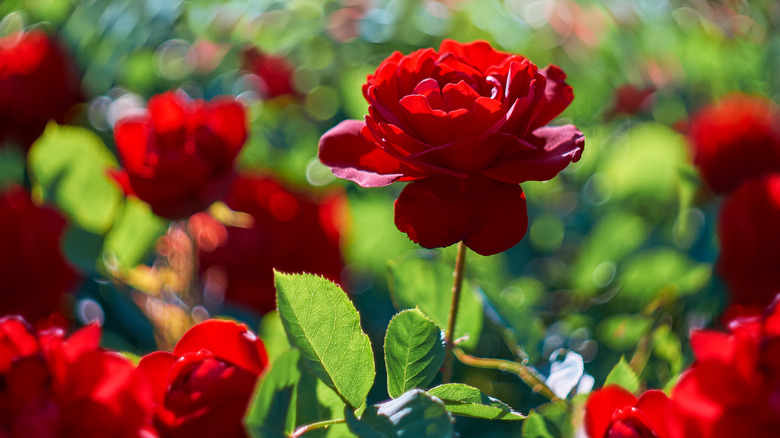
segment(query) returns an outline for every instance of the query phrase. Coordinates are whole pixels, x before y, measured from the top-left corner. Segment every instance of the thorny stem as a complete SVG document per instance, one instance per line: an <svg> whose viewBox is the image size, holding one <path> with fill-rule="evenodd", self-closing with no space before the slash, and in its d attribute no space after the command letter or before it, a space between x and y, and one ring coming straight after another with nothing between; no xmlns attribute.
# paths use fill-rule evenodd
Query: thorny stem
<svg viewBox="0 0 780 438"><path fill-rule="evenodd" d="M302 426L296 429L290 436L290 438L297 438L306 433L307 432L318 429L323 429L335 424L346 423L346 419L332 419L330 420L326 420Z"/></svg>
<svg viewBox="0 0 780 438"><path fill-rule="evenodd" d="M453 351L459 361L469 366L486 369L493 369L512 373L516 375L534 391L539 393L556 403L567 405L566 401L557 397L553 392L546 384L543 379L532 370L520 363L506 360L490 358L480 358L466 354L461 348L455 348Z"/></svg>
<svg viewBox="0 0 780 438"><path fill-rule="evenodd" d="M442 383L445 384L450 382L452 376L453 358L452 352L454 344L454 334L460 299L463 281L465 265L466 247L462 241L458 243L454 274L454 281L452 291L452 299L449 313L448 326L445 335L445 356L443 364L442 377Z"/></svg>

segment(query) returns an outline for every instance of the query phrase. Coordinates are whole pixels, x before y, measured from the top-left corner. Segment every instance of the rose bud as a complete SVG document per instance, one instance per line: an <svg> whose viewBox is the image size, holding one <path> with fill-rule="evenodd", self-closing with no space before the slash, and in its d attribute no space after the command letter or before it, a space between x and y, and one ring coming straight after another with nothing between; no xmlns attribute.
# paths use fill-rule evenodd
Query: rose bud
<svg viewBox="0 0 780 438"><path fill-rule="evenodd" d="M262 314L276 307L273 269L288 272L318 274L338 283L344 266L340 245L340 239L346 204L345 196L340 192L332 192L324 197L316 198L310 194L293 190L270 176L239 175L223 201L234 211L248 214L251 220L242 226L230 226L209 235L218 236L213 243L200 244L199 264L207 290L223 287L224 298L229 302L246 306ZM204 226L221 227L214 219L204 214L195 217L190 221L200 223L201 235L209 231ZM217 285L212 288L208 281L216 276Z"/></svg>
<svg viewBox="0 0 780 438"><path fill-rule="evenodd" d="M638 398L620 386L611 385L593 392L589 395L585 408L585 425L588 438L668 438L665 412L669 400L662 390L648 390Z"/></svg>
<svg viewBox="0 0 780 438"><path fill-rule="evenodd" d="M780 115L776 106L766 99L738 94L732 94L695 114L689 127L692 146L695 155L694 162L706 182L715 193L722 194L733 191L743 182L770 172L780 172Z"/></svg>
<svg viewBox="0 0 780 438"><path fill-rule="evenodd" d="M780 428L780 308L776 299L763 316L734 319L728 326L728 333L704 330L694 331L691 337L691 343L696 359L693 365L681 375L671 394L670 411L670 437L726 438L735 437L767 438L776 437Z"/></svg>
<svg viewBox="0 0 780 438"><path fill-rule="evenodd" d="M116 353L102 351L99 347L100 331L97 325L88 325L67 338L61 329L51 329L37 333L20 317L8 316L0 319L0 383L0 436L17 438L40 437L83 438L118 437L134 438L151 435L152 391L147 378L127 359Z"/></svg>
<svg viewBox="0 0 780 438"><path fill-rule="evenodd" d="M65 219L53 208L35 206L28 192L17 186L13 186L0 193L0 275L0 314L20 314L37 324L59 310L61 296L75 287L78 276L64 259L61 248L63 235L66 225Z"/></svg>
<svg viewBox="0 0 780 438"><path fill-rule="evenodd" d="M247 123L244 107L231 97L220 97L208 102L190 99L181 92L168 92L149 99L147 111L144 115L129 116L120 120L115 127L115 138L123 169L111 174L128 195L134 195L149 204L154 213L167 219L180 219L201 211L220 198L226 191L234 176L234 161L247 138Z"/></svg>
<svg viewBox="0 0 780 438"><path fill-rule="evenodd" d="M261 97L268 99L284 95L295 95L296 93L293 87L292 79L295 68L286 58L261 52L257 48L251 47L243 50L242 55L244 62L243 68L248 71L256 75L260 80L258 92Z"/></svg>
<svg viewBox="0 0 780 438"><path fill-rule="evenodd" d="M776 293L780 292L780 174L774 174L746 182L724 201L718 219L718 233L721 249L717 265L717 270L728 285L732 302L743 305L764 308L772 301Z"/></svg>
<svg viewBox="0 0 780 438"><path fill-rule="evenodd" d="M42 133L47 123L52 119L61 124L68 121L68 114L75 105L83 100L80 90L80 80L71 62L55 40L38 29L28 32L16 32L0 38L0 148L7 142L18 144L26 151Z"/></svg>
<svg viewBox="0 0 780 438"><path fill-rule="evenodd" d="M496 254L512 247L525 236L528 221L524 194L518 183L531 180L542 181L553 178L570 163L579 160L584 146L584 135L572 125L544 127L573 101L572 88L565 83L565 73L553 65L541 70L524 57L496 51L488 43L481 41L467 44L445 39L438 52L432 49L419 50L405 56L397 52L382 62L363 87L363 93L370 106L365 121L347 120L328 131L320 140L319 157L338 177L355 182L364 187L386 186L396 181L410 181L395 202L395 225L415 242L426 248L444 247L462 241L466 246L483 255Z"/></svg>
<svg viewBox="0 0 780 438"><path fill-rule="evenodd" d="M161 438L204 436L245 437L242 421L258 377L267 366L268 358L262 341L249 331L245 325L223 320L207 320L189 329L175 346L173 353L159 351L143 356L138 367L150 377L154 390L155 408L154 423Z"/></svg>

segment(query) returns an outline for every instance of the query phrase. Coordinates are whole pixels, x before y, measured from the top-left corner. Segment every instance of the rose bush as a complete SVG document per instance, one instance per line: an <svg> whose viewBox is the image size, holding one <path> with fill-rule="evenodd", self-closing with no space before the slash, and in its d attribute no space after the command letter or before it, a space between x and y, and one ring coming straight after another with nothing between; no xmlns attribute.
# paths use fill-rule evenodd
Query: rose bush
<svg viewBox="0 0 780 438"><path fill-rule="evenodd" d="M780 172L780 113L772 102L760 97L754 97L738 94L732 94L696 113L690 124L690 136L694 152L694 163L699 169L703 178L714 192L721 194L733 191L743 182L769 172Z"/></svg>
<svg viewBox="0 0 780 438"><path fill-rule="evenodd" d="M585 426L588 438L666 438L670 436L667 431L666 418L666 411L669 400L663 391L655 390L648 390L638 398L620 386L611 385L593 392L589 396L585 406Z"/></svg>
<svg viewBox="0 0 780 438"><path fill-rule="evenodd" d="M780 308L776 301L763 316L737 318L728 325L729 333L710 331L697 331L692 334L691 341L696 360L689 370L683 373L672 392L670 405L671 409L672 438L694 437L709 438L721 438L741 436L761 438L775 437L780 429Z"/></svg>
<svg viewBox="0 0 780 438"><path fill-rule="evenodd" d="M63 257L61 245L66 223L65 219L55 210L49 207L40 207L34 204L29 193L20 187L14 186L0 192L0 249L0 305L0 314L21 314L36 324L58 310L61 296L75 287L78 276Z"/></svg>
<svg viewBox="0 0 780 438"><path fill-rule="evenodd" d="M267 366L268 358L262 341L247 329L245 325L223 320L208 320L193 327L179 340L172 353L159 351L143 356L138 367L150 377L154 391L155 409L154 422L160 437L223 436L228 437L241 437L246 436L241 422L254 389L256 380Z"/></svg>
<svg viewBox="0 0 780 438"><path fill-rule="evenodd" d="M256 75L260 80L257 91L262 98L269 99L279 96L296 94L293 86L292 79L295 68L293 64L283 57L273 55L265 53L253 47L248 47L242 53L244 63L243 68L248 71Z"/></svg>
<svg viewBox="0 0 780 438"><path fill-rule="evenodd" d="M526 232L527 218L525 198L519 182L551 179L570 163L579 160L584 146L584 136L572 125L544 127L573 101L572 88L565 83L565 73L553 65L541 70L524 57L496 51L487 42L461 43L445 39L438 52L432 49L419 50L405 56L397 52L382 62L363 87L363 93L369 104L369 114L364 121L346 120L327 132L320 140L319 158L339 177L353 181L364 187L386 186L396 181L410 181L395 202L395 225L414 241L427 248L442 247L461 241L478 253L488 255L504 251L519 242Z"/></svg>
<svg viewBox="0 0 780 438"><path fill-rule="evenodd" d="M84 437L121 437L134 438L151 435L152 393L148 380L129 360L116 353L104 352L99 348L100 330L97 325L88 325L66 339L62 329L51 329L37 333L20 317L8 316L0 319L0 424L0 436L12 438Z"/></svg>
<svg viewBox="0 0 780 438"><path fill-rule="evenodd" d="M180 219L203 210L221 197L226 191L234 176L234 161L247 138L247 124L244 107L232 98L221 97L208 102L193 100L179 92L168 92L151 98L148 103L148 112L142 115L129 116L120 120L115 127L115 138L123 169L112 174L127 194L132 194L149 204L156 215L171 219Z"/></svg>
<svg viewBox="0 0 780 438"><path fill-rule="evenodd" d="M780 277L778 269L780 264L780 179L780 173L746 182L724 201L718 219L718 233L721 249L716 268L728 285L732 302L748 306L762 308L768 305L780 290Z"/></svg>
<svg viewBox="0 0 780 438"><path fill-rule="evenodd" d="M200 244L199 265L208 289L210 277L216 275L224 290L224 296L228 301L246 306L264 314L276 307L273 268L285 272L305 272L318 274L339 283L344 263L340 248L340 241L345 214L346 200L342 192L332 193L321 199L302 192L292 190L273 177L257 175L241 175L234 181L224 201L232 210L251 214L252 222L245 227L229 226L223 231L210 234L223 237L208 245ZM223 227L205 215L190 221L195 222L209 221L211 227Z"/></svg>
<svg viewBox="0 0 780 438"><path fill-rule="evenodd" d="M15 143L26 150L40 136L49 120L54 119L58 124L68 121L68 114L75 105L83 100L80 90L80 80L70 60L55 40L38 29L28 32L16 32L0 38L0 148L7 142Z"/></svg>

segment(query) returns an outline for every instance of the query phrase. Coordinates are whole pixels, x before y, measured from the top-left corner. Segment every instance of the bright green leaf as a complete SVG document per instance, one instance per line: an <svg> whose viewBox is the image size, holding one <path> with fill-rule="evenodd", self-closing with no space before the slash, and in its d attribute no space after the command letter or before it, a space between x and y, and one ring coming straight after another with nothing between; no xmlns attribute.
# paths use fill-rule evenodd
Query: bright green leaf
<svg viewBox="0 0 780 438"><path fill-rule="evenodd" d="M548 430L544 417L538 413L532 410L524 422L522 429L522 434L523 438L553 438L553 437Z"/></svg>
<svg viewBox="0 0 780 438"><path fill-rule="evenodd" d="M103 249L105 254L115 258L120 265L127 268L132 268L142 261L152 247L155 240L163 234L169 222L152 213L148 205L136 199L128 198L121 212L117 216L115 224L107 235Z"/></svg>
<svg viewBox="0 0 780 438"><path fill-rule="evenodd" d="M642 337L648 334L652 326L653 321L646 317L640 315L626 314L618 314L607 317L596 326L596 336L598 340L608 347L616 351L626 351L635 348Z"/></svg>
<svg viewBox="0 0 780 438"><path fill-rule="evenodd" d="M410 256L406 256L388 262L389 276L389 284L395 304L399 309L418 307L440 327L445 327L447 323L451 301L453 274L453 267L436 258L421 257L419 252ZM458 316L455 331L455 339L468 335L468 339L460 344L463 348L473 348L478 342L483 323L482 307L471 290L468 281L465 281L460 300Z"/></svg>
<svg viewBox="0 0 780 438"><path fill-rule="evenodd" d="M116 160L97 135L86 129L69 126L60 126L51 122L42 135L29 150L28 163L34 191L46 201L54 202L67 214L76 225L90 232L104 234L112 224L116 209L122 199L121 191L107 177L106 170L117 166Z"/></svg>
<svg viewBox="0 0 780 438"><path fill-rule="evenodd" d="M389 323L385 339L384 351L388 377L388 392L391 397L395 398L414 388L425 388L436 375L443 362L445 352L441 329L418 309L410 309L397 314Z"/></svg>
<svg viewBox="0 0 780 438"><path fill-rule="evenodd" d="M245 427L252 438L271 438L284 437L286 432L291 431L295 424L294 414L290 416L290 406L295 404L296 386L301 378L301 374L298 367L300 352L293 348L279 357L272 365L270 370L258 381L256 389L244 420Z"/></svg>
<svg viewBox="0 0 780 438"><path fill-rule="evenodd" d="M358 421L350 409L345 409L346 420L350 430L362 438L389 438L394 437L437 438L450 438L454 436L453 419L441 401L418 389L414 389L395 399L382 404L369 406Z"/></svg>
<svg viewBox="0 0 780 438"><path fill-rule="evenodd" d="M613 368L608 375L604 384L604 386L611 385L618 385L624 388L630 392L635 393L638 391L640 382L636 374L622 355L620 360Z"/></svg>
<svg viewBox="0 0 780 438"><path fill-rule="evenodd" d="M290 345L285 333L278 310L274 310L265 314L261 319L258 331L258 335L263 341L271 363L278 357L289 349Z"/></svg>
<svg viewBox="0 0 780 438"><path fill-rule="evenodd" d="M464 384L456 383L451 384L444 384L431 389L428 393L442 400L448 411L456 415L486 419L501 420L524 420L526 417L515 411L508 405L495 398L487 396L478 389Z"/></svg>
<svg viewBox="0 0 780 438"><path fill-rule="evenodd" d="M361 330L359 315L343 290L335 284L321 277L309 274L287 274L275 272L278 309L290 343L300 349L304 362L313 373L339 394L350 407L356 408L363 403L373 383L375 375L373 354L368 336Z"/></svg>
<svg viewBox="0 0 780 438"><path fill-rule="evenodd" d="M643 306L658 298L672 299L682 295L689 295L702 289L710 279L711 269L710 264L699 264L681 252L671 248L655 248L635 255L626 261L622 268L622 273L619 278L619 282L622 286L619 296L639 305Z"/></svg>

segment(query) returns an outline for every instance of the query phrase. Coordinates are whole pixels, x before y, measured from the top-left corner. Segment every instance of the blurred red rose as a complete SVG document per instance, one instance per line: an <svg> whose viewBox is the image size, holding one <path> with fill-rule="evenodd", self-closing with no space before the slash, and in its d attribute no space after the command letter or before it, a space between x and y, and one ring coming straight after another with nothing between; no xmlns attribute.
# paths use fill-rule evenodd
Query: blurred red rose
<svg viewBox="0 0 780 438"><path fill-rule="evenodd" d="M206 279L206 285L209 289L208 277L217 276L217 280L223 279L224 295L227 300L247 306L261 313L266 313L276 307L273 269L288 272L304 272L318 274L338 283L344 264L340 248L340 240L346 207L346 199L342 192L332 193L321 199L290 189L270 176L240 175L234 182L224 201L232 210L251 214L252 224L246 228L234 226L227 227L225 232L210 234L223 236L211 245L200 244L200 268ZM207 216L202 219L199 214L193 221L210 220ZM212 226L222 227L211 219Z"/></svg>
<svg viewBox="0 0 780 438"><path fill-rule="evenodd" d="M64 259L61 248L63 234L66 224L65 219L56 211L48 207L40 207L34 204L28 192L16 185L0 193L0 276L0 314L20 314L37 323L59 309L60 297L75 286L77 275Z"/></svg>
<svg viewBox="0 0 780 438"><path fill-rule="evenodd" d="M587 436L591 438L667 438L666 409L669 400L663 391L655 390L646 391L638 400L632 393L619 386L611 385L590 393L585 408L585 424Z"/></svg>
<svg viewBox="0 0 780 438"><path fill-rule="evenodd" d="M267 366L268 358L262 341L249 331L246 326L225 320L208 320L190 328L176 345L173 353L157 351L141 358L139 366L151 379L156 403L154 423L161 437L193 437L198 436L221 437L245 437L242 421L258 377Z"/></svg>
<svg viewBox="0 0 780 438"><path fill-rule="evenodd" d="M60 124L67 121L67 116L72 107L83 100L80 90L80 81L71 62L55 40L39 30L29 32L17 32L0 38L0 147L6 142L16 143L26 150L40 136L49 120L53 119Z"/></svg>
<svg viewBox="0 0 780 438"><path fill-rule="evenodd" d="M691 368L682 374L671 395L670 410L671 438L697 437L706 438L748 437L757 438L777 437L780 430L780 306L774 304L763 317L737 318L729 324L729 333L709 331L695 331L691 337L691 343L696 359Z"/></svg>
<svg viewBox="0 0 780 438"><path fill-rule="evenodd" d="M61 329L51 329L37 333L20 317L6 316L0 320L0 432L0 436L18 438L79 437L119 437L136 438L142 436L150 436L153 405L152 390L146 377L127 359L116 353L102 351L99 347L100 331L97 325L86 326L66 339Z"/></svg>
<svg viewBox="0 0 780 438"><path fill-rule="evenodd" d="M625 84L616 88L614 94L614 100L612 106L605 115L609 119L619 115L635 115L647 110L653 105L656 90L652 86L640 88L632 84Z"/></svg>
<svg viewBox="0 0 780 438"><path fill-rule="evenodd" d="M775 106L767 99L737 94L732 94L695 114L690 125L690 136L695 155L694 163L699 169L704 179L714 192L721 194L735 190L743 182L769 172L780 172L780 114Z"/></svg>
<svg viewBox="0 0 780 438"><path fill-rule="evenodd" d="M190 99L182 93L168 92L149 99L147 114L120 119L115 128L115 137L118 151L124 168L112 175L122 186L126 193L134 195L149 204L156 215L171 219L180 219L201 211L220 198L225 193L234 175L234 161L247 138L247 125L244 107L231 97L221 97L208 102Z"/></svg>
<svg viewBox="0 0 780 438"><path fill-rule="evenodd" d="M744 305L763 308L771 302L776 293L780 292L780 174L774 174L746 182L725 200L719 214L718 233L721 249L717 265L717 269L729 287L732 302Z"/></svg>
<svg viewBox="0 0 780 438"><path fill-rule="evenodd" d="M364 121L346 120L327 132L320 141L319 158L339 177L353 181L364 187L384 186L397 181L414 181L405 187L395 203L395 225L414 241L427 248L442 247L461 241L478 253L488 256L508 249L521 240L527 228L525 195L518 184L525 181L551 179L572 162L579 160L584 146L584 136L572 125L544 127L572 102L572 88L564 82L566 75L554 65L541 70L524 57L496 51L484 41L465 44L445 39L438 52L431 49L419 50L405 56L397 52L382 62L363 87L363 93L369 104L369 114Z"/></svg>
<svg viewBox="0 0 780 438"><path fill-rule="evenodd" d="M244 60L244 69L249 71L258 76L261 81L258 92L265 99L269 99L283 95L292 95L296 94L292 84L292 79L295 68L286 58L264 53L255 48L251 47L246 49L241 53Z"/></svg>

